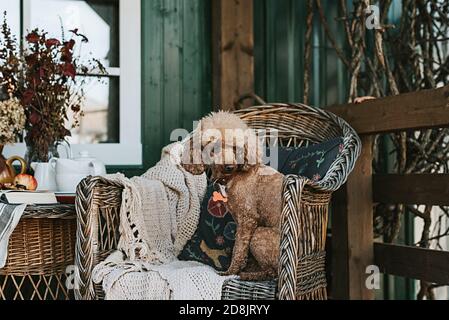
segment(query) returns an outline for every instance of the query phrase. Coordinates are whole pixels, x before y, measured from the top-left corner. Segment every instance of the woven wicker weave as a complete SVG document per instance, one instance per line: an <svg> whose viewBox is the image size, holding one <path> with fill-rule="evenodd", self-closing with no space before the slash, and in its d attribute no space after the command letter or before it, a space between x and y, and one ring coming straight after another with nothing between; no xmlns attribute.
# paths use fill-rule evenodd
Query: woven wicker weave
<svg viewBox="0 0 449 320"><path fill-rule="evenodd" d="M279 146L302 146L319 143L337 137L343 137L343 148L324 178L318 182L308 181L306 185L301 185L303 180L291 174L285 178L283 195L284 206L282 215L279 280L269 282L249 282L234 280L226 282L223 287L223 299L326 299L325 254L325 245L328 215L328 208L332 192L338 189L346 180L360 154L361 142L354 130L343 120L328 112L301 104L272 104L243 109L235 112L254 129L275 129ZM78 219L76 262L80 272L80 290L76 292L77 299L102 299L104 294L101 287L92 283L91 274L93 267L107 256L115 248L118 241L118 220L122 186L100 177L88 177L78 185L76 206ZM267 131L267 135L275 138L274 131Z"/></svg>
<svg viewBox="0 0 449 320"><path fill-rule="evenodd" d="M75 209L74 205L43 205L41 206L27 206L24 213L9 240L7 262L4 268L0 269L0 299L41 300L51 299L53 300L70 298L65 284L66 278L65 272L68 265L73 265L75 255L76 221Z"/></svg>

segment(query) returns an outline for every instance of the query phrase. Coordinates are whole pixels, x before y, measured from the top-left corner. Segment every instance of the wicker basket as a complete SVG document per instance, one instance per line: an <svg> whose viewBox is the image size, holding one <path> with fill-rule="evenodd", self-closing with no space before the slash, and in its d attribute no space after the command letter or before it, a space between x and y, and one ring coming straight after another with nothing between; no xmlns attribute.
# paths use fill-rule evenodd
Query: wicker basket
<svg viewBox="0 0 449 320"><path fill-rule="evenodd" d="M282 146L304 146L318 143L337 137L343 137L343 148L323 179L317 182L305 181L297 176L292 175L285 177L283 194L284 204L282 216L279 273L279 280L268 282L251 282L235 280L226 282L223 287L223 299L326 299L325 246L328 217L328 208L332 192L338 189L347 179L354 166L361 149L361 142L354 130L343 120L328 112L301 104L271 104L235 111L253 129L272 129L266 132L268 137L277 138L277 143ZM78 184L76 205L78 220L76 263L80 272L80 289L76 297L80 299L98 299L103 297L102 287L91 282L91 273L94 266L105 258L116 246L118 239L118 220L122 186L118 184L99 177L89 177Z"/></svg>
<svg viewBox="0 0 449 320"><path fill-rule="evenodd" d="M49 299L68 299L69 295L65 283L65 275L66 267L73 264L75 253L76 225L76 218L74 205L47 205L43 206L28 206L9 240L7 261L5 267L0 270L0 299L19 299L23 300L34 299L44 300Z"/></svg>

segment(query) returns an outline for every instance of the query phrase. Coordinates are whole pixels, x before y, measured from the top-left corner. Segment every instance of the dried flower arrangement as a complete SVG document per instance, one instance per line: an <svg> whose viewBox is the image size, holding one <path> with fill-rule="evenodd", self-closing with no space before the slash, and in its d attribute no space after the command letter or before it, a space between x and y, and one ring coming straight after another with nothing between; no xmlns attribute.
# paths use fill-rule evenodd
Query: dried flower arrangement
<svg viewBox="0 0 449 320"><path fill-rule="evenodd" d="M4 145L8 144L13 143L17 140L17 136L21 133L25 126L25 116L24 109L20 102L17 98L11 98L4 101L0 101L0 145Z"/></svg>
<svg viewBox="0 0 449 320"><path fill-rule="evenodd" d="M5 92L20 100L25 112L26 120L25 128L26 132L25 141L28 147L28 161L48 161L55 146L70 135L70 129L79 125L79 118L82 114L81 108L85 95L83 88L93 78L83 77L97 69L101 73L106 74L106 70L98 59L91 59L81 62L81 57L74 55L74 49L78 39L82 43L88 42L87 38L76 29L70 31L71 38L66 40L62 32L62 39L49 38L47 33L42 30L34 29L26 35L24 42L20 49L17 39L12 35L7 23L5 15L0 31L0 88ZM66 128L69 115L73 117L72 128Z"/></svg>

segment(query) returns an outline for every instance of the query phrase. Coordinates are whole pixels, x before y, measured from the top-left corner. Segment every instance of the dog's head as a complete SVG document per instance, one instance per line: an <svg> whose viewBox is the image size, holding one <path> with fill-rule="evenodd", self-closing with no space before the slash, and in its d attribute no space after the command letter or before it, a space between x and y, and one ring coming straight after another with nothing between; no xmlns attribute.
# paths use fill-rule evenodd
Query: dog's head
<svg viewBox="0 0 449 320"><path fill-rule="evenodd" d="M212 113L201 120L189 139L184 142L184 150L182 162L183 167L189 172L196 175L204 173L208 166L212 169L212 178L215 180L223 180L230 177L237 172L246 171L262 162L262 150L261 145L254 130L249 128L244 121L240 119L237 115L228 112L220 111L221 112Z"/></svg>

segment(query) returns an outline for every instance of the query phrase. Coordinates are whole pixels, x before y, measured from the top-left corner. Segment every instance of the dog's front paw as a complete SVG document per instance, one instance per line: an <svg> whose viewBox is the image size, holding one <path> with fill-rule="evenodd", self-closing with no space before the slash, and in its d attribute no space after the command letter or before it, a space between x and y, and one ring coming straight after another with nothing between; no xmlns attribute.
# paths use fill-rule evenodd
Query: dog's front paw
<svg viewBox="0 0 449 320"><path fill-rule="evenodd" d="M237 270L229 269L228 270L219 272L217 273L221 276L226 276L237 275L239 272Z"/></svg>

